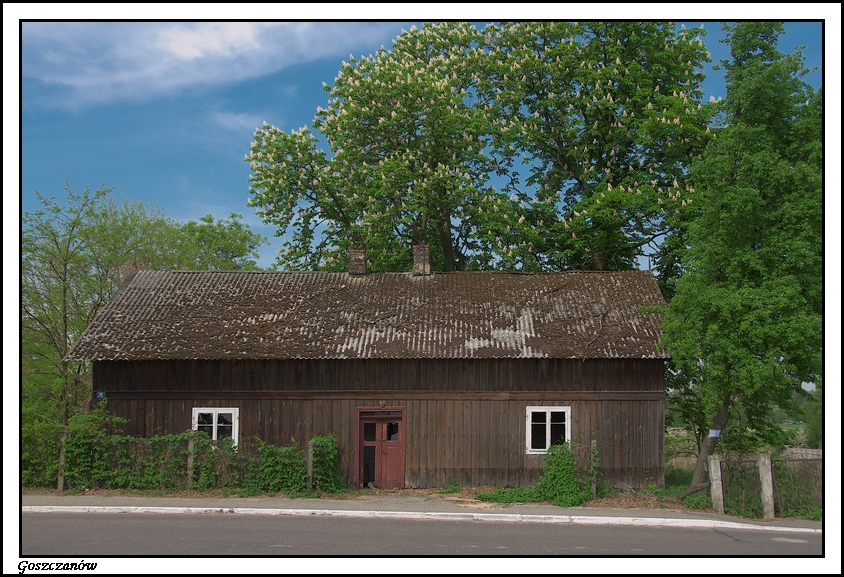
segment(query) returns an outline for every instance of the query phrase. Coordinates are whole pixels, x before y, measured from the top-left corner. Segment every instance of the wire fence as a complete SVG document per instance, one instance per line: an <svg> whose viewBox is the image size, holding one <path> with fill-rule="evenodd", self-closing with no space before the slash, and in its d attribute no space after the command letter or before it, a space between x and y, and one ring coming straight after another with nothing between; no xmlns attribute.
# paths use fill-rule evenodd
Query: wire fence
<svg viewBox="0 0 844 577"><path fill-rule="evenodd" d="M750 517L761 518L763 513L762 490L758 467L756 460L721 460L720 464L721 470L721 479L723 486L724 512L728 514Z"/></svg>
<svg viewBox="0 0 844 577"><path fill-rule="evenodd" d="M823 508L823 460L818 458L802 459L798 458L784 459L780 458L770 460L770 470L773 492L774 515L778 517L788 517L797 516L808 518L820 516ZM723 458L719 460L724 513L734 515L755 518L762 518L764 513L763 500L763 484L760 476L759 459L743 458Z"/></svg>
<svg viewBox="0 0 844 577"><path fill-rule="evenodd" d="M772 461L772 469L775 511L777 516L798 516L805 515L806 511L823 507L823 459L777 459Z"/></svg>

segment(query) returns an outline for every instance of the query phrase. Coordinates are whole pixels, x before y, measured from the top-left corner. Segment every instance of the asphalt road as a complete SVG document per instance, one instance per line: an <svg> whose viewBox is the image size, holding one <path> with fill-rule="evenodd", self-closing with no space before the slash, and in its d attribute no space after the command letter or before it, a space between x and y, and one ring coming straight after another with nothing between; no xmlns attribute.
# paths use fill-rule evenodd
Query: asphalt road
<svg viewBox="0 0 844 577"><path fill-rule="evenodd" d="M819 556L823 554L822 534L741 530L668 528L664 527L585 525L471 521L275 516L243 516L224 514L151 514L121 513L103 514L50 512L22 514L21 556L61 556L65 557L120 556L338 556L447 556L551 555L572 556L655 556L672 555L695 556Z"/></svg>

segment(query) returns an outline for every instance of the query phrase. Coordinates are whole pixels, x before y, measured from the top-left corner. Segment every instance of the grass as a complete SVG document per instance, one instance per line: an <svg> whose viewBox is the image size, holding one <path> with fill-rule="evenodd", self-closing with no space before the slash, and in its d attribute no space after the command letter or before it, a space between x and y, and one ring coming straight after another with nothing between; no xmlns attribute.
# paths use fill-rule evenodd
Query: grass
<svg viewBox="0 0 844 577"><path fill-rule="evenodd" d="M434 491L439 494L450 494L462 492L462 488L459 484L455 483L452 483L445 485L437 491Z"/></svg>

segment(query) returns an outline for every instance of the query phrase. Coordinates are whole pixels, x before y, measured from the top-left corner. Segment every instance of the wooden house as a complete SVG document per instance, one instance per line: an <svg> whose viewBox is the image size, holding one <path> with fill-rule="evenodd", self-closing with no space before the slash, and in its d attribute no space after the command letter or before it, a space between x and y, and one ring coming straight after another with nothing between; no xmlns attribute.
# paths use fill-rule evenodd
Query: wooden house
<svg viewBox="0 0 844 577"><path fill-rule="evenodd" d="M353 255L349 273L141 271L128 278L75 345L68 358L93 362L93 387L112 412L128 420L126 433L143 436L199 428L216 437L257 437L274 444L304 446L312 436L333 433L338 438L341 472L352 487L374 482L383 487L435 487L454 482L464 486L515 486L537 482L548 446L564 439L585 447L595 440L605 482L635 486L663 483L664 353L658 350L660 315L639 312L639 307L664 303L653 275L647 271L538 273L430 273L422 251L412 273L366 273L362 255Z"/></svg>

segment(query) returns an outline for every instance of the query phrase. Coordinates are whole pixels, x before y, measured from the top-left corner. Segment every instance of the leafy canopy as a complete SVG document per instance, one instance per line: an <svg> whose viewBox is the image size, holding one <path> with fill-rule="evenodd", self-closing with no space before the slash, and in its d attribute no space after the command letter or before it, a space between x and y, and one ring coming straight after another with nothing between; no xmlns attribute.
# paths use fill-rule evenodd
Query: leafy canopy
<svg viewBox="0 0 844 577"><path fill-rule="evenodd" d="M776 39L783 30L779 23L754 22L725 27L732 58L720 64L726 69L727 99L720 107L723 126L701 160L692 164L690 178L703 195L698 216L688 224L688 246L683 253L684 270L665 315L664 340L673 358L675 397L690 426L700 431L708 427L718 407L727 406L734 417L742 415L742 423L733 422L737 432L745 435L751 430L765 440L776 433L768 418L771 404L789 407L802 382L818 380L822 372L823 257L822 232L822 148L821 143L822 91L816 92L801 79L806 73L799 50L787 56L776 50Z"/></svg>
<svg viewBox="0 0 844 577"><path fill-rule="evenodd" d="M669 233L694 194L684 180L690 158L700 154L708 139L708 110L701 102L702 63L709 59L698 30L676 30L672 23L530 23L491 25L480 32L468 23L443 23L407 31L396 39L391 50L345 63L329 93L328 108L318 110L312 127L286 133L266 124L256 131L250 154L252 206L285 237L278 264L289 269L344 270L350 248L367 248L371 270L409 270L411 244L427 243L438 270L510 269L514 270L631 269L644 247Z"/></svg>
<svg viewBox="0 0 844 577"><path fill-rule="evenodd" d="M36 212L24 213L22 220L21 310L22 434L25 443L24 452L30 456L38 447L28 441L40 439L53 450L59 449L49 441L68 427L75 415L86 413L91 395L91 371L89 363L65 360L67 353L96 315L112 297L125 276L138 269L204 268L225 270L255 268L256 249L267 239L250 231L236 214L215 222L210 215L182 225L166 217L163 209L143 201L115 200L107 187L75 194L67 184L64 203L35 191L40 207Z"/></svg>

